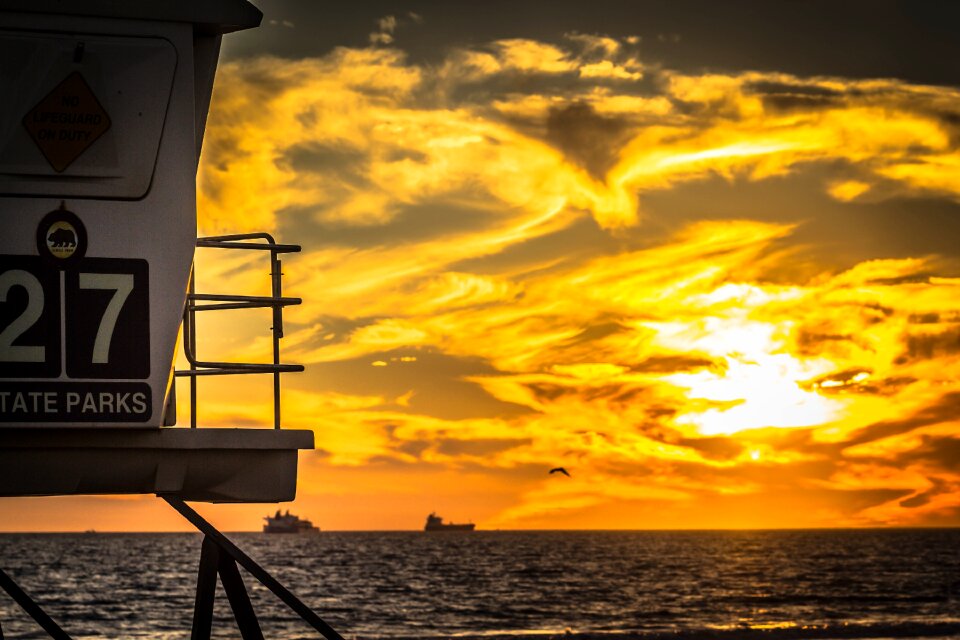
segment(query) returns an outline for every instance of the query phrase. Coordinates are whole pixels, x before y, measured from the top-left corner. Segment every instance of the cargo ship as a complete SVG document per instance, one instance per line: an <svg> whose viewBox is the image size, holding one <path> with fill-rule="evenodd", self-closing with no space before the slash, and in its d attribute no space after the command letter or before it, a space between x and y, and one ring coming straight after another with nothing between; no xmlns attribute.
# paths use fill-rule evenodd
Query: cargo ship
<svg viewBox="0 0 960 640"><path fill-rule="evenodd" d="M274 516L268 516L263 519L267 522L263 527L263 533L294 534L312 534L319 533L320 529L312 524L310 520L306 519L302 519L296 515L292 514L287 510L283 515L278 509Z"/></svg>
<svg viewBox="0 0 960 640"><path fill-rule="evenodd" d="M432 512L427 518L424 530L428 532L445 531L443 532L462 531L473 531L476 526L472 523L461 524L453 523L444 523L442 517L438 516Z"/></svg>

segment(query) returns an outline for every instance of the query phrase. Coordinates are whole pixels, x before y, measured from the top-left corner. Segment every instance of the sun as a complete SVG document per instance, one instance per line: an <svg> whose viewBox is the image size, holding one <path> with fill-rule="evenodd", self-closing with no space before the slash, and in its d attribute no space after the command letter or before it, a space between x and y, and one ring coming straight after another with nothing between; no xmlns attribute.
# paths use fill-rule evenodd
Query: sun
<svg viewBox="0 0 960 640"><path fill-rule="evenodd" d="M693 426L700 434L711 436L733 434L745 430L774 427L793 428L824 424L836 418L844 406L840 400L819 393L807 382L834 369L834 363L822 358L804 358L790 352L789 327L782 322L768 322L748 317L743 310L725 318L720 314L659 333L671 348L679 348L682 343L708 355L717 365L709 368L666 376L665 380L674 385L686 408L677 419L677 424Z"/></svg>

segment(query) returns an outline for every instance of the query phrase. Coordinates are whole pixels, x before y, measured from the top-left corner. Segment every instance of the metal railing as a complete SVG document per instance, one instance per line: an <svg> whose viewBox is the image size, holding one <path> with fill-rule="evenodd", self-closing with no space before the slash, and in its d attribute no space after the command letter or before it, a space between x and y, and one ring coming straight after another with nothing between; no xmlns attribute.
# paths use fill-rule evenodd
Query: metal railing
<svg viewBox="0 0 960 640"><path fill-rule="evenodd" d="M190 365L190 369L174 371L176 377L190 377L190 427L197 428L197 377L204 376L271 373L273 377L274 428L280 429L280 374L304 371L304 366L280 363L279 341L283 336L282 310L286 306L302 304L301 298L282 296L282 276L280 254L300 252L301 246L291 244L278 244L269 233L249 233L198 238L196 246L200 248L270 251L271 296L256 296L195 293L195 270L191 271L187 301L184 309L183 330L184 354ZM196 312L217 310L270 308L272 312L272 341L273 363L257 363L204 361L197 358ZM266 242L249 242L253 240L262 240Z"/></svg>

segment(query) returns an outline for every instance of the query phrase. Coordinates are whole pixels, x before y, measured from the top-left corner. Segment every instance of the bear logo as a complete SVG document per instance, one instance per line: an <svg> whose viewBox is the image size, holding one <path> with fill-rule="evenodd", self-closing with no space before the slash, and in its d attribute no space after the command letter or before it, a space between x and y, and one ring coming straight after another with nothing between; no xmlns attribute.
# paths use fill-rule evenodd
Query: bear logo
<svg viewBox="0 0 960 640"><path fill-rule="evenodd" d="M53 248L61 248L76 247L76 236L72 229L61 227L52 231L47 238L49 245Z"/></svg>
<svg viewBox="0 0 960 640"><path fill-rule="evenodd" d="M51 256L61 260L65 260L70 258L78 251L78 244L81 240L74 225L65 220L58 220L49 226L44 236L45 240L45 245Z"/></svg>
<svg viewBox="0 0 960 640"><path fill-rule="evenodd" d="M65 201L61 201L59 208L48 213L42 218L36 228L35 234L36 248L39 255L51 265L56 265L57 269L64 270L76 265L85 256L88 240L86 230L82 221L72 212L66 209Z"/></svg>

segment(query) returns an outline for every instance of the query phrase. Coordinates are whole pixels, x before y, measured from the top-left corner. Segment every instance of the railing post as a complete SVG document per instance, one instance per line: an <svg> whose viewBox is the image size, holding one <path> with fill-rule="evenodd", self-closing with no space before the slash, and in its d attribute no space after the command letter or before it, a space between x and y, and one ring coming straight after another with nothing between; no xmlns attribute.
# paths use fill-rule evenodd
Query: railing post
<svg viewBox="0 0 960 640"><path fill-rule="evenodd" d="M280 365L280 353L279 340L283 337L282 314L282 308L278 306L273 306L273 324L272 328L273 342L273 365ZM273 298L282 298L282 270L281 263L275 252L271 252L272 272ZM274 397L274 428L279 430L281 424L280 413L281 409L280 402L280 373L276 370L273 375Z"/></svg>
<svg viewBox="0 0 960 640"><path fill-rule="evenodd" d="M189 342L189 346L191 353L190 370L196 372L196 366L192 360L196 355L196 314L193 308L193 296L195 293L195 261L191 266L189 285L189 294L187 299L186 314L184 320L190 333ZM197 428L197 379L196 375L190 375L190 403L191 428Z"/></svg>

